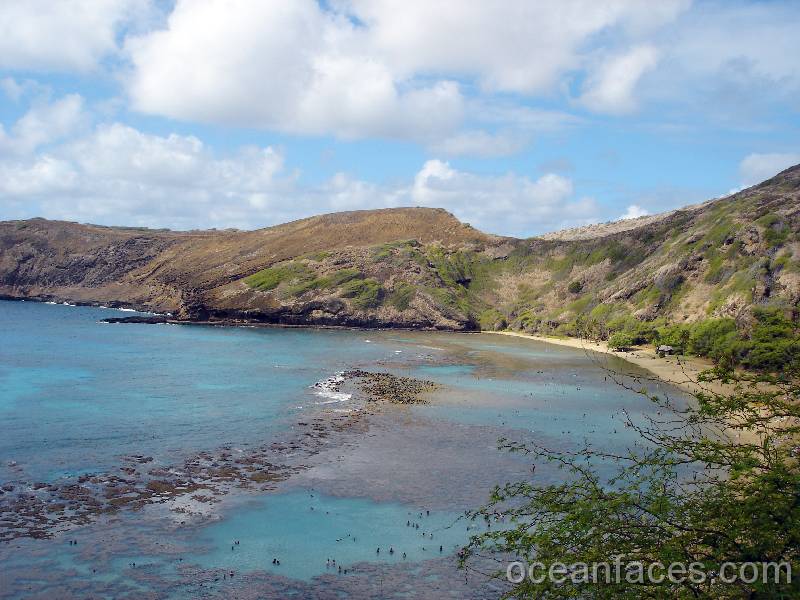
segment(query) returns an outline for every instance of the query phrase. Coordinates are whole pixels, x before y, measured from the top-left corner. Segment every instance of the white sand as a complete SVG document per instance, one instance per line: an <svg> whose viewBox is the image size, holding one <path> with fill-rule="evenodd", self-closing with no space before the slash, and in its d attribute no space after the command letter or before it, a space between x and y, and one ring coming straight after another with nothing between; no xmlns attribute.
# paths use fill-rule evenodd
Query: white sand
<svg viewBox="0 0 800 600"><path fill-rule="evenodd" d="M604 341L597 342L576 338L569 338L542 336L508 331L488 332L489 333L531 339L537 341L616 356L647 370L660 379L690 392L695 392L701 389L697 382L697 377L700 372L713 366L710 361L694 357L684 357L668 356L660 359L653 347L638 347L634 350L625 352L612 350ZM701 388L716 391L724 391L724 386L717 384L711 385L703 383Z"/></svg>

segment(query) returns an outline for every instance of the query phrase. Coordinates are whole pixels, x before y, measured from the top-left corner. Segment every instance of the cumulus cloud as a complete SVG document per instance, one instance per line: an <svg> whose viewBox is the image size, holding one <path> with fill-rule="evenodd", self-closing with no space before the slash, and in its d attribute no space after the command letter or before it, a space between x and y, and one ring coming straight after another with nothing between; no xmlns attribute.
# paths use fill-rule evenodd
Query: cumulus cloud
<svg viewBox="0 0 800 600"><path fill-rule="evenodd" d="M745 157L740 163L739 168L743 186L746 187L759 183L774 176L779 172L789 167L800 164L800 153L752 153Z"/></svg>
<svg viewBox="0 0 800 600"><path fill-rule="evenodd" d="M620 114L630 112L636 109L637 105L634 95L635 88L640 78L648 71L656 66L658 58L658 51L652 45L642 45L633 48L622 54L608 58L587 80L581 100L583 104L595 111Z"/></svg>
<svg viewBox="0 0 800 600"><path fill-rule="evenodd" d="M0 156L7 154L27 154L34 151L41 146L61 140L74 133L89 119L85 111L82 97L76 94L71 94L52 102L44 98L38 98L29 109L14 125L8 133L0 123Z"/></svg>
<svg viewBox="0 0 800 600"><path fill-rule="evenodd" d="M572 128L582 123L581 119L573 115L562 111L531 108L526 106L512 105L506 102L470 99L465 106L465 113L468 120L481 126L473 128L465 128L439 139L428 143L428 149L434 154L450 157L459 156L472 156L486 158L510 156L518 153L534 141L537 135L562 131Z"/></svg>
<svg viewBox="0 0 800 600"><path fill-rule="evenodd" d="M170 15L166 29L129 39L127 45L133 67L127 86L135 109L178 119L261 127L303 134L332 134L345 138L367 137L407 137L426 140L453 129L462 118L463 100L457 83L445 79L423 84L399 80L387 65L359 44L360 30L344 17L322 10L315 1L269 2L198 0L178 3Z"/></svg>
<svg viewBox="0 0 800 600"><path fill-rule="evenodd" d="M87 71L112 56L109 66L122 79L134 109L182 120L272 129L302 134L414 139L459 155L471 147L490 157L513 152L533 139L530 132L511 141L506 132L477 125L463 105L474 96L488 105L510 97L518 108L526 108L527 98L570 97L574 82L581 82L579 100L592 111L619 114L634 111L644 100L665 99L696 103L701 94L718 115L733 107L755 111L765 98L781 97L791 103L800 89L798 15L791 4L691 3L687 0L597 2L593 0L502 0L486 3L451 0L351 0L272 2L253 0L177 0L173 3L129 0L65 0L56 3L34 0L0 3L0 68ZM475 143L479 132L490 139L487 148ZM125 62L117 51L123 43Z"/></svg>
<svg viewBox="0 0 800 600"><path fill-rule="evenodd" d="M244 147L229 157L216 157L209 147L193 136L147 134L125 125L115 123L96 127L88 136L62 145L47 153L0 162L0 192L12 206L12 213L112 224L130 224L158 227L251 226L262 218L270 202L291 204L291 198L280 195L294 189L294 174L284 172L283 155L273 148Z"/></svg>
<svg viewBox="0 0 800 600"><path fill-rule="evenodd" d="M436 159L427 161L415 177L409 196L415 205L447 208L462 220L492 231L515 235L525 235L588 222L596 219L598 208L592 198L573 198L573 185L570 179L556 174L546 174L534 180L527 177L510 174L499 176L485 176L456 170L446 162Z"/></svg>
<svg viewBox="0 0 800 600"><path fill-rule="evenodd" d="M0 2L0 68L51 71L88 71L94 69L103 57L117 51L117 35L123 26L129 27L150 11L150 0L61 0L54 2L47 0L26 0L22 2Z"/></svg>
<svg viewBox="0 0 800 600"><path fill-rule="evenodd" d="M428 160L411 180L384 184L368 182L340 173L317 185L303 185L297 172L287 167L283 153L272 147L245 146L222 157L197 137L174 134L157 136L120 123L100 124L79 137L26 154L19 153L0 157L0 190L2 218L24 218L35 216L109 224L120 224L184 229L214 227L254 228L326 212L413 205L447 208L460 218L488 231L520 235L531 234L563 225L581 224L598 209L591 199L575 199L571 180L549 173L535 180L512 174L499 176L479 175L457 170L441 160Z"/></svg>
<svg viewBox="0 0 800 600"><path fill-rule="evenodd" d="M88 71L112 57L109 66L121 80L135 110L187 121L262 128L306 135L333 135L343 138L404 138L423 143L436 154L498 156L517 153L554 122L543 110L538 116L527 100L571 97L575 82L579 82L578 102L591 111L615 114L631 113L648 100L696 101L702 94L710 107L744 110L778 95L790 103L800 89L800 72L794 59L800 50L798 13L789 5L697 4L685 0L596 2L592 0L465 2L457 0L352 0L269 2L254 0L177 0L174 4L129 0L66 0L56 3L35 0L0 4L0 68ZM506 120L495 126L486 125L502 111ZM485 110L471 110L468 104L481 104ZM757 85L761 94L748 93Z"/></svg>
<svg viewBox="0 0 800 600"><path fill-rule="evenodd" d="M57 2L0 2L0 70L80 72L49 82L56 87L89 82L85 73L105 69L103 84L91 88L90 103L73 94L53 100L46 87L30 79L0 78L0 91L16 121L0 123L0 189L4 216L34 214L158 226L256 226L329 210L409 204L442 205L479 227L505 233L523 234L594 220L600 211L592 199L578 197L562 167L539 168L538 174L478 175L456 167L456 157L496 158L516 155L545 135L559 149L569 129L591 125L597 113L625 115L656 104L680 127L692 128L697 116L751 113L790 118L800 91L800 74L795 57L800 53L800 13L790 4L701 3L690 6L689 1L499 0L487 3L452 0L295 0L289 3L246 0L105 1L69 0ZM266 144L220 152L193 135L153 135L118 122L130 116L128 109L177 120L343 139L411 140L421 145L426 155L392 185L364 181L343 172L318 185L303 185L280 151ZM750 185L799 160L797 153L751 154L740 163L741 183ZM727 120L736 127L753 127L761 121L741 118ZM143 119L144 123L169 128L169 121ZM691 106L691 118L682 120L681 106ZM635 216L642 208L633 204L624 216ZM579 118L568 112L577 105L585 109ZM101 99L108 83L121 85ZM395 146L374 145L393 153Z"/></svg>
<svg viewBox="0 0 800 600"><path fill-rule="evenodd" d="M474 153L495 156L514 152L526 144L529 137L473 129L458 131L465 116L465 96L457 81L474 82L479 94L493 100L496 93L549 94L568 72L585 68L586 43L596 34L614 27L637 33L672 20L687 6L684 0L664 2L653 12L637 1L599 3L586 0L567 0L558 3L509 0L495 3L425 2L418 0L343 0L323 5L313 0L277 3L248 0L179 0L163 28L127 38L126 47L132 65L126 87L136 110L186 120L252 126L304 134L331 134L344 138L372 137L411 138L452 154ZM639 48L601 68L596 87L587 92L587 104L607 110L610 105L632 105L632 91L638 77L651 66L654 50Z"/></svg>
<svg viewBox="0 0 800 600"><path fill-rule="evenodd" d="M670 0L659 2L657 7L636 0L600 3L589 0L563 0L556 2L521 0L502 0L488 3L447 0L433 3L422 0L351 0L337 3L364 24L368 43L393 69L406 76L419 72L432 73L448 72L475 78L484 90L530 94L549 93L565 72L582 66L586 46L592 36L616 27L626 34L643 34L658 26L672 21L688 7L688 0Z"/></svg>
<svg viewBox="0 0 800 600"><path fill-rule="evenodd" d="M618 218L618 220L634 219L640 217L648 215L649 213L647 210L638 205L634 204L633 205L629 205L625 213Z"/></svg>
<svg viewBox="0 0 800 600"><path fill-rule="evenodd" d="M580 82L579 103L593 112L628 114L647 101L667 100L713 107L715 115L735 106L755 108L771 97L790 103L800 89L800 75L795 58L800 50L800 18L791 4L696 3L685 0L596 2L592 0L501 0L487 3L452 0L351 0L272 2L253 0L177 0L160 27L125 36L130 68L124 81L136 109L183 120L252 126L304 134L356 137L398 137L442 144L450 137L462 142L480 128L470 121L461 132L465 101L477 96L487 105L509 97L522 109L530 98L570 97L575 82Z"/></svg>

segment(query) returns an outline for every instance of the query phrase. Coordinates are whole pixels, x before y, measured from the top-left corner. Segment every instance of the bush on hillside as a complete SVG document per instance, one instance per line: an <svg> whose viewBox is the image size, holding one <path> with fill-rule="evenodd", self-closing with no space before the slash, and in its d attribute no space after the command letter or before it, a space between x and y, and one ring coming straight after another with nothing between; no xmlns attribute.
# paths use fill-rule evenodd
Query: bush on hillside
<svg viewBox="0 0 800 600"><path fill-rule="evenodd" d="M738 334L735 320L728 318L710 319L699 323L693 326L688 341L688 348L691 353L700 356L709 357L715 360L731 360L735 353L735 344L738 338Z"/></svg>
<svg viewBox="0 0 800 600"><path fill-rule="evenodd" d="M380 304L383 293L383 289L378 281L371 279L356 279L348 282L342 286L343 296L352 299L352 303L355 308L363 310L376 307Z"/></svg>
<svg viewBox="0 0 800 600"><path fill-rule="evenodd" d="M609 347L615 350L624 350L635 344L634 338L631 334L621 331L613 334L609 337L608 344Z"/></svg>

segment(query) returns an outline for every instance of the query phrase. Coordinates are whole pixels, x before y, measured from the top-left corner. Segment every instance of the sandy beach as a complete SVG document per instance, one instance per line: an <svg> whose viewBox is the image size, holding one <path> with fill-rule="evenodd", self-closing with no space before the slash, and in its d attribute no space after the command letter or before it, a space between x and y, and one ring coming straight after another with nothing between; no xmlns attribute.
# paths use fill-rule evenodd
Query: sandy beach
<svg viewBox="0 0 800 600"><path fill-rule="evenodd" d="M525 338L537 341L616 356L650 372L661 380L672 384L691 393L701 389L697 382L697 378L699 373L713 366L711 361L695 357L686 357L668 356L660 358L653 347L638 347L634 350L628 351L616 351L611 349L605 341L592 341L576 338L569 338L542 336L510 331L487 332L488 333ZM725 386L718 384L711 385L704 383L702 388L708 390L720 392L724 391Z"/></svg>

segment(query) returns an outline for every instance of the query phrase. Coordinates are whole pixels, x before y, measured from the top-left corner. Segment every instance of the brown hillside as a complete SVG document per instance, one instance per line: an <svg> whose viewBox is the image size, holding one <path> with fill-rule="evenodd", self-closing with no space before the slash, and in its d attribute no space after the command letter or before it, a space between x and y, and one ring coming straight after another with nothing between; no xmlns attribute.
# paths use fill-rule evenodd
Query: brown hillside
<svg viewBox="0 0 800 600"><path fill-rule="evenodd" d="M323 215L255 231L178 232L92 226L38 219L0 223L0 294L13 298L46 298L133 306L176 313L180 318L318 325L433 327L458 329L510 327L532 331L575 332L576 323L590 321L602 328L634 317L641 322L698 320L712 315L746 319L752 306L776 306L795 313L800 302L800 167L794 167L763 183L731 196L641 219L597 225L524 240L487 235L463 224L442 209L402 208Z"/></svg>

